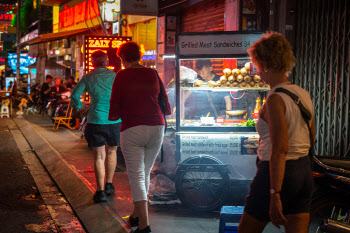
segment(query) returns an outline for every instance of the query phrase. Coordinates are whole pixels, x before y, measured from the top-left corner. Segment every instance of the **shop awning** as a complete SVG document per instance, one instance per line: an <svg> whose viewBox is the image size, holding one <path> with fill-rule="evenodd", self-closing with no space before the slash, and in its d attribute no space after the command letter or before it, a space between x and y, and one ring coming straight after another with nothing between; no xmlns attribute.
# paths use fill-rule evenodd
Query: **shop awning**
<svg viewBox="0 0 350 233"><path fill-rule="evenodd" d="M59 64L53 61L49 60L46 59L45 62L45 69L65 69L69 68L69 67ZM26 67L28 68L36 68L36 64L37 64L36 62L32 64L28 66Z"/></svg>
<svg viewBox="0 0 350 233"><path fill-rule="evenodd" d="M40 38L28 42L29 45L34 44L42 43L43 42L47 42L55 40L57 40L69 37L70 36L80 34L90 30L88 28L84 28L82 29L67 31L63 32L53 33L44 34L40 35Z"/></svg>

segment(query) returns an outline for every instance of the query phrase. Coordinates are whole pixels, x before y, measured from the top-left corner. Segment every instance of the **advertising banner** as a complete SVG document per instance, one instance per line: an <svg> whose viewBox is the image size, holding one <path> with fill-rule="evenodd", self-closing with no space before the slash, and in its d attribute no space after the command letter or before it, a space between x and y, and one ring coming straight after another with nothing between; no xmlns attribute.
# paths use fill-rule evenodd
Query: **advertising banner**
<svg viewBox="0 0 350 233"><path fill-rule="evenodd" d="M221 34L219 33L214 35L212 34L204 35L179 35L178 40L178 47L179 55L215 55L234 54L241 55L247 54L247 50L249 46L261 37L261 34Z"/></svg>

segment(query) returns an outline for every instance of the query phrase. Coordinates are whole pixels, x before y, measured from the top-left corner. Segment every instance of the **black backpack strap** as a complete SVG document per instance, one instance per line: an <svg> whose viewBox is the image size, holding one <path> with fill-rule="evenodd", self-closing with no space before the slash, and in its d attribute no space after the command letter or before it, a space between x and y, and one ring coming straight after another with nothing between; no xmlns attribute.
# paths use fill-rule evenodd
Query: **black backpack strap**
<svg viewBox="0 0 350 233"><path fill-rule="evenodd" d="M275 92L280 92L285 94L291 97L296 104L297 104L301 112L301 114L307 126L309 131L310 145L309 156L312 158L314 155L314 146L310 122L312 119L312 115L307 109L301 102L299 96L283 88L276 88Z"/></svg>

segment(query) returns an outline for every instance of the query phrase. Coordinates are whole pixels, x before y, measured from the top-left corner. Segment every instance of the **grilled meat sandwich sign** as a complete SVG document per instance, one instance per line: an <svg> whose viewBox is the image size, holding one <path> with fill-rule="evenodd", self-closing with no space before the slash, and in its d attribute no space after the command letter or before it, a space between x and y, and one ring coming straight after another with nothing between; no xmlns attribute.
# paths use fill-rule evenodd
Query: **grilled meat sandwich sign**
<svg viewBox="0 0 350 233"><path fill-rule="evenodd" d="M249 46L261 37L261 34L212 34L208 35L203 34L199 35L179 35L178 40L178 50L180 55L194 55L227 54L247 54L247 50Z"/></svg>

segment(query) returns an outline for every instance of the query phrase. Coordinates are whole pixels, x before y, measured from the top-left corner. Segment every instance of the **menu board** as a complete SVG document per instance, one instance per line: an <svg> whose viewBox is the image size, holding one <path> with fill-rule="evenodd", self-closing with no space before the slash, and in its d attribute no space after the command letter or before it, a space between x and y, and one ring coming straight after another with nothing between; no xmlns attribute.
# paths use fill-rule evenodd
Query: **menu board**
<svg viewBox="0 0 350 233"><path fill-rule="evenodd" d="M258 137L258 135L256 134L243 135L239 134L181 134L180 137L180 148L182 159L183 161L183 157L189 157L203 154L215 156L238 156L248 154L247 148L243 147L245 140L249 137Z"/></svg>
<svg viewBox="0 0 350 233"><path fill-rule="evenodd" d="M252 180L256 172L256 168L255 164L256 160L256 149L247 148L245 144L248 138L259 138L258 134L254 133L248 134L217 134L185 133L180 135L180 163L189 158L200 155L207 155L215 158L227 165L231 175L235 179L239 179Z"/></svg>

